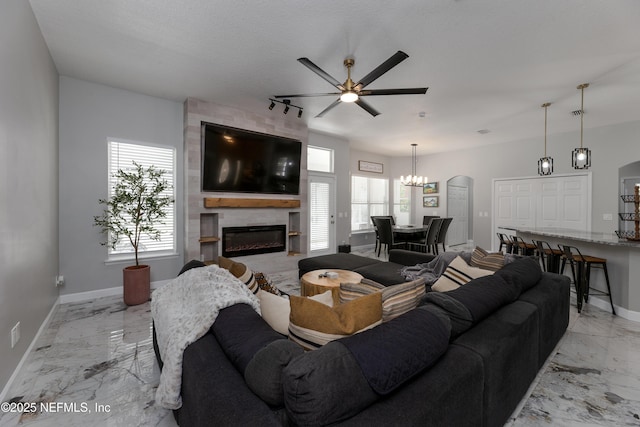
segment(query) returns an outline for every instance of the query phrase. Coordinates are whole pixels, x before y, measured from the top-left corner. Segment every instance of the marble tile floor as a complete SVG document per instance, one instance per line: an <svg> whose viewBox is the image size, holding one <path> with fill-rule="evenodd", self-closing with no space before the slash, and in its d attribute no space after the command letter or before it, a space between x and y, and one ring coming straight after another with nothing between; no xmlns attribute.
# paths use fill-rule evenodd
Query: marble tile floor
<svg viewBox="0 0 640 427"><path fill-rule="evenodd" d="M105 297L86 302L63 304L58 306L47 328L39 338L8 392L6 401L43 404L49 412L21 413L0 412L0 426L176 426L172 413L155 405L154 396L160 374L152 348L150 307L148 303L131 307L125 306L120 297ZM529 396L525 397L506 425L510 426L619 426L640 425L640 324L617 317L587 304L579 315L573 302L569 329L531 387ZM285 290L295 293L297 289L297 270L270 275L271 279Z"/></svg>

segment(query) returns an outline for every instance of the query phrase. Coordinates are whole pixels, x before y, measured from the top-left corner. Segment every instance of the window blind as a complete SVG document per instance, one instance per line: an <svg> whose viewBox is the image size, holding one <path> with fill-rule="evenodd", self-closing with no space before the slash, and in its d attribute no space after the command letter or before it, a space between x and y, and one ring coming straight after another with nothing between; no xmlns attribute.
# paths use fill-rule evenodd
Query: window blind
<svg viewBox="0 0 640 427"><path fill-rule="evenodd" d="M109 197L113 194L116 179L115 175L119 169L126 170L135 170L134 161L146 168L153 166L158 170L164 171L163 178L167 180L171 187L161 194L175 199L175 149L171 147L166 147L110 140L109 145L109 163L108 167L109 175ZM166 216L163 220L163 224L155 224L160 231L160 240L152 240L146 235L142 233L139 251L139 255L151 252L175 252L176 246L175 202L165 208ZM109 248L109 255L133 254L133 248L127 238L119 240L115 249Z"/></svg>

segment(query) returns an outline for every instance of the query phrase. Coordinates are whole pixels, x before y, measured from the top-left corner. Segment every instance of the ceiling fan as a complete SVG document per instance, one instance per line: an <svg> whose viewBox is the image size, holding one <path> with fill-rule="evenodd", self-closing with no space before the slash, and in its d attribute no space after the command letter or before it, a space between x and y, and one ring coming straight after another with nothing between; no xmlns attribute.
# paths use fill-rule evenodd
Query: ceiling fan
<svg viewBox="0 0 640 427"><path fill-rule="evenodd" d="M300 58L297 60L325 80L338 89L341 92L326 93L278 95L274 97L280 99L284 98L307 97L339 95L339 98L314 117L322 117L333 108L342 102L355 103L373 116L381 114L361 98L365 96L426 94L427 88L383 89L377 89L365 90L365 87L407 58L407 54L401 51L398 51L388 59L356 83L351 79L350 72L355 62L354 58L348 58L344 60L344 64L347 69L347 79L343 84L323 70L306 57Z"/></svg>

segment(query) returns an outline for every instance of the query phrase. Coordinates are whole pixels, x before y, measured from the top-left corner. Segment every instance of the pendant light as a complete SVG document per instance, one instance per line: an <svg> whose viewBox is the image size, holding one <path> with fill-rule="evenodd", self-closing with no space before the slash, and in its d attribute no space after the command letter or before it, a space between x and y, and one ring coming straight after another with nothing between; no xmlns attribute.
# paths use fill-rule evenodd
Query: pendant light
<svg viewBox="0 0 640 427"><path fill-rule="evenodd" d="M417 176L416 173L416 166L417 162L416 151L417 143L411 144L412 148L412 171L411 175L405 176L400 177L401 184L407 186L422 187L427 181L427 177Z"/></svg>
<svg viewBox="0 0 640 427"><path fill-rule="evenodd" d="M584 110L584 89L590 86L587 82L578 86L577 85L577 89L581 90L581 103L580 116L581 120L580 137L580 147L573 150L572 155L572 166L576 169L588 169L591 165L591 151L587 148L583 146L583 118L585 113Z"/></svg>
<svg viewBox="0 0 640 427"><path fill-rule="evenodd" d="M552 103L545 103L540 107L543 107L545 111L544 118L545 125L544 130L544 157L540 158L538 162L538 174L542 176L547 175L551 175L553 172L553 158L547 156L547 109Z"/></svg>

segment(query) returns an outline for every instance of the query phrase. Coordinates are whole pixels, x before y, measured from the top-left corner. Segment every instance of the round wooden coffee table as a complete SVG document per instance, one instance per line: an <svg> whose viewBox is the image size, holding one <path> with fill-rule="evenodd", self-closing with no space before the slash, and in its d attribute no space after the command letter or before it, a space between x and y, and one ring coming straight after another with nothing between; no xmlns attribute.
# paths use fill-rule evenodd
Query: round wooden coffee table
<svg viewBox="0 0 640 427"><path fill-rule="evenodd" d="M346 270L334 269L321 269L319 270L314 270L304 274L301 278L301 296L312 296L331 290L334 304L334 306L339 305L339 293L340 283L347 282L356 283L360 282L363 276L355 272ZM333 272L338 274L338 278L321 277L328 272Z"/></svg>

